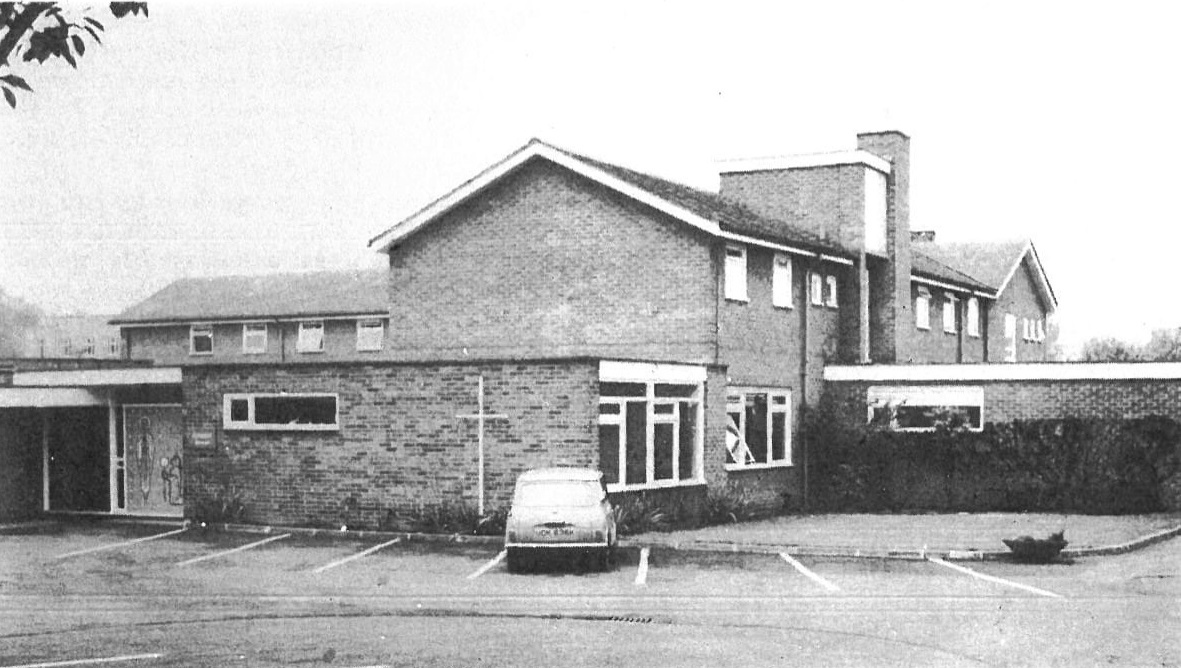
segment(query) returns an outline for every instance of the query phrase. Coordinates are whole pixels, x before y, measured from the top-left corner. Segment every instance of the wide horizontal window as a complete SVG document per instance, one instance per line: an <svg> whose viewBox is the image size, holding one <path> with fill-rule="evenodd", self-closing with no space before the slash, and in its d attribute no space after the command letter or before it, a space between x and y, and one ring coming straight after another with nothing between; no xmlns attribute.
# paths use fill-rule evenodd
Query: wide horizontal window
<svg viewBox="0 0 1181 668"><path fill-rule="evenodd" d="M698 382L672 382L664 383L652 381L602 380L600 384L599 425L599 441L600 467L610 490L695 484L702 482L702 384Z"/></svg>
<svg viewBox="0 0 1181 668"><path fill-rule="evenodd" d="M939 428L981 430L983 425L983 390L979 387L872 387L867 390L868 423L888 430L899 431L931 431Z"/></svg>
<svg viewBox="0 0 1181 668"><path fill-rule="evenodd" d="M225 394L223 406L223 426L227 429L258 430L339 430L338 396L334 394Z"/></svg>
<svg viewBox="0 0 1181 668"><path fill-rule="evenodd" d="M790 428L790 391L730 388L727 398L727 428L725 445L727 450L727 468L771 466L786 466L792 463Z"/></svg>

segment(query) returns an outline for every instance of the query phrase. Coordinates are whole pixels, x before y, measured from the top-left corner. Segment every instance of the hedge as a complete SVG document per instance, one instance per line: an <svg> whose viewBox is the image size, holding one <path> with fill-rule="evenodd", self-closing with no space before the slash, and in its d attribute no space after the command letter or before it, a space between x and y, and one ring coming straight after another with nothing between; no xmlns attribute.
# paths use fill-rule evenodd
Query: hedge
<svg viewBox="0 0 1181 668"><path fill-rule="evenodd" d="M1116 514L1177 510L1181 487L1180 459L1181 423L1162 417L1116 420L1069 418L987 423L979 433L944 424L929 432L898 432L865 424L854 416L865 416L864 409L824 402L810 414L805 426L809 451L811 502L813 509L841 512L908 511L1041 511Z"/></svg>

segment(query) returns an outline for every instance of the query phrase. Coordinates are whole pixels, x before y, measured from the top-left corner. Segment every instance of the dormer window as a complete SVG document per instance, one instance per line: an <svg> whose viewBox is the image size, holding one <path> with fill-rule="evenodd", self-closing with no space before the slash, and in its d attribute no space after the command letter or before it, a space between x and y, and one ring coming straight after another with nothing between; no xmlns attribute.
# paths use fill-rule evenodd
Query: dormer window
<svg viewBox="0 0 1181 668"><path fill-rule="evenodd" d="M926 330L930 330L930 293L924 288L919 288L918 293L915 299L915 313L916 325L918 329Z"/></svg>
<svg viewBox="0 0 1181 668"><path fill-rule="evenodd" d="M744 246L733 244L727 244L725 250L725 299L748 301L747 290L747 283L746 250Z"/></svg>

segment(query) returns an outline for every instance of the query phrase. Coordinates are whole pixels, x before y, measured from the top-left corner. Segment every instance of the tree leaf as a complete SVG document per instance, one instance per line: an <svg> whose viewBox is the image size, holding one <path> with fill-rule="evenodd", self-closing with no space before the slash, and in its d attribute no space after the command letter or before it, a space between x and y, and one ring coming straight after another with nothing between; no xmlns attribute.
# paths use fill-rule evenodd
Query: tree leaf
<svg viewBox="0 0 1181 668"><path fill-rule="evenodd" d="M91 17L84 17L84 20L99 30L105 30L103 24Z"/></svg>
<svg viewBox="0 0 1181 668"><path fill-rule="evenodd" d="M94 39L98 44L102 44L101 40L98 35L96 31L92 28L88 26L84 26L84 28Z"/></svg>
<svg viewBox="0 0 1181 668"><path fill-rule="evenodd" d="M85 47L84 42L81 37L77 35L73 35L71 38L75 49L78 53L79 57L80 56L84 55Z"/></svg>
<svg viewBox="0 0 1181 668"><path fill-rule="evenodd" d="M3 94L5 99L11 108L16 109L16 98L14 94L10 88L4 87L3 90Z"/></svg>
<svg viewBox="0 0 1181 668"><path fill-rule="evenodd" d="M67 47L63 46L61 55L73 68L77 69L77 64L76 60Z"/></svg>
<svg viewBox="0 0 1181 668"><path fill-rule="evenodd" d="M8 74L10 75L0 76L0 80L9 85L17 88L32 92L31 88L23 78L16 75Z"/></svg>

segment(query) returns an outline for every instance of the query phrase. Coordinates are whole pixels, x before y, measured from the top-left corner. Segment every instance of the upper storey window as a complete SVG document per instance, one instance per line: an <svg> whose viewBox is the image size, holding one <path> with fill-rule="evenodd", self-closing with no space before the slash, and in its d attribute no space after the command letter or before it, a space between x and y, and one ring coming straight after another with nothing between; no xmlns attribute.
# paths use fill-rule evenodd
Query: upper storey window
<svg viewBox="0 0 1181 668"><path fill-rule="evenodd" d="M384 328L382 320L378 319L365 319L357 321L357 334L356 349L359 351L380 351L382 347L384 336Z"/></svg>
<svg viewBox="0 0 1181 668"><path fill-rule="evenodd" d="M243 325L243 340L242 342L244 354L257 354L266 352L267 344L268 328L266 323L247 323Z"/></svg>
<svg viewBox="0 0 1181 668"><path fill-rule="evenodd" d="M919 329L926 330L930 330L930 293L921 287L915 299L915 311L916 325Z"/></svg>
<svg viewBox="0 0 1181 668"><path fill-rule="evenodd" d="M968 300L967 313L967 332L969 336L978 337L981 335L980 328L980 319L979 300L973 297Z"/></svg>
<svg viewBox="0 0 1181 668"><path fill-rule="evenodd" d="M299 323L299 328L296 348L297 352L309 353L316 352L322 352L324 349L324 324L322 320L316 321L304 321Z"/></svg>
<svg viewBox="0 0 1181 668"><path fill-rule="evenodd" d="M834 308L838 307L838 289L837 276L829 275L825 278L826 286L825 304L830 307Z"/></svg>
<svg viewBox="0 0 1181 668"><path fill-rule="evenodd" d="M747 290L747 254L744 246L732 244L727 244L725 250L725 298L735 300L748 301Z"/></svg>
<svg viewBox="0 0 1181 668"><path fill-rule="evenodd" d="M943 325L945 333L956 333L956 304L955 297L948 295L943 303Z"/></svg>
<svg viewBox="0 0 1181 668"><path fill-rule="evenodd" d="M772 289L772 300L773 306L791 308L792 304L791 288L792 284L792 266L790 257L784 253L776 253L773 260Z"/></svg>
<svg viewBox="0 0 1181 668"><path fill-rule="evenodd" d="M212 326L197 326L195 325L190 327L190 355L211 355L213 352L213 330Z"/></svg>

